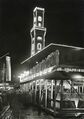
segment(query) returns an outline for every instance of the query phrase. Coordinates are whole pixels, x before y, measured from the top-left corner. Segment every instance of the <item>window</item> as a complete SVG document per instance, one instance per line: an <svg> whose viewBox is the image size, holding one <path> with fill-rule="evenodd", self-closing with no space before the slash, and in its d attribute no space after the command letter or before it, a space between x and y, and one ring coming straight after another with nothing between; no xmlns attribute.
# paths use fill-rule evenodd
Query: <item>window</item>
<svg viewBox="0 0 84 119"><path fill-rule="evenodd" d="M42 45L43 44L39 43L37 45L37 49L39 52L42 48Z"/></svg>
<svg viewBox="0 0 84 119"><path fill-rule="evenodd" d="M42 17L40 16L38 16L38 21L42 22L40 21L42 21Z"/></svg>
<svg viewBox="0 0 84 119"><path fill-rule="evenodd" d="M38 23L38 26L41 27L41 23Z"/></svg>
<svg viewBox="0 0 84 119"><path fill-rule="evenodd" d="M39 36L38 35L37 40L42 40L42 38L43 37Z"/></svg>

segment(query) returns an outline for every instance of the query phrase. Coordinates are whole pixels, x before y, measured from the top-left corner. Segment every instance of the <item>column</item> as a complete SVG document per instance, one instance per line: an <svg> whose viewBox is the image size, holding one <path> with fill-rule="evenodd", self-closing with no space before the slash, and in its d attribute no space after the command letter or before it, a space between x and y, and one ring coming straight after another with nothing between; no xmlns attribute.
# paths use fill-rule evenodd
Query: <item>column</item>
<svg viewBox="0 0 84 119"><path fill-rule="evenodd" d="M55 86L54 97L54 103L53 108L54 106L54 111L55 113L55 109L56 97L57 92L56 85L56 79L55 82Z"/></svg>
<svg viewBox="0 0 84 119"><path fill-rule="evenodd" d="M33 97L33 81L32 83L32 92L31 90L32 96L31 94L32 98L32 104L34 100Z"/></svg>
<svg viewBox="0 0 84 119"><path fill-rule="evenodd" d="M63 80L61 80L61 88L60 101L60 109L62 109L63 99Z"/></svg>
<svg viewBox="0 0 84 119"><path fill-rule="evenodd" d="M40 78L39 85L39 103L41 106L41 80Z"/></svg>
<svg viewBox="0 0 84 119"><path fill-rule="evenodd" d="M36 100L37 88L37 81L35 81L35 102L36 104Z"/></svg>
<svg viewBox="0 0 84 119"><path fill-rule="evenodd" d="M53 79L51 82L51 107L53 107Z"/></svg>
<svg viewBox="0 0 84 119"><path fill-rule="evenodd" d="M47 80L45 80L45 109L47 106Z"/></svg>

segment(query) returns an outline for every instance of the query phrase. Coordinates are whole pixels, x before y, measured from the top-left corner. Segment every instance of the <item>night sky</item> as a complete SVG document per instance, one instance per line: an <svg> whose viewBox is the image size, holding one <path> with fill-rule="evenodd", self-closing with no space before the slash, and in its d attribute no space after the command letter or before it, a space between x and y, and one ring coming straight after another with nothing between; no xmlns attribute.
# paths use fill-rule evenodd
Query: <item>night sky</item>
<svg viewBox="0 0 84 119"><path fill-rule="evenodd" d="M4 55L5 53L9 52L11 57L12 63L12 67L14 71L18 71L17 70L20 63L21 62L30 56L30 43L31 45L30 29L32 28L33 24L33 10L36 6L45 8L45 27L47 28L46 41L46 45L50 44L51 43L57 43L71 45L84 47L84 5L84 1L82 0L0 0L0 56Z"/></svg>

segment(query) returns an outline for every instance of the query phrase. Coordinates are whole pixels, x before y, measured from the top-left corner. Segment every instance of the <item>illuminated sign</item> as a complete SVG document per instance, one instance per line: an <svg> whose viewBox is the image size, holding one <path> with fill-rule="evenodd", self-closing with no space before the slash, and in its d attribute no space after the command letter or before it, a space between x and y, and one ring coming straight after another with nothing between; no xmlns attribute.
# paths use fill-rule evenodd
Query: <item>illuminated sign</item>
<svg viewBox="0 0 84 119"><path fill-rule="evenodd" d="M67 67L64 68L60 67L55 70L59 71L70 72L84 72L84 69L82 69L76 68L78 69L74 68L65 68Z"/></svg>
<svg viewBox="0 0 84 119"><path fill-rule="evenodd" d="M53 70L58 71L62 72L61 71L67 72L67 69L68 69L68 72L74 72L72 71L78 72L80 70L78 69L70 68L62 68L60 67L55 69L55 67L53 66L48 68L47 68L41 71L40 69L40 71L35 73L35 72L30 75L30 74L29 72L26 76L26 74L22 74L20 78L21 78L20 82L28 81L33 79L39 76L47 75L53 72ZM84 69L79 69L81 70L80 71L84 73ZM77 83L78 85L78 82L78 81L74 83L76 84ZM83 80L82 83L84 82Z"/></svg>

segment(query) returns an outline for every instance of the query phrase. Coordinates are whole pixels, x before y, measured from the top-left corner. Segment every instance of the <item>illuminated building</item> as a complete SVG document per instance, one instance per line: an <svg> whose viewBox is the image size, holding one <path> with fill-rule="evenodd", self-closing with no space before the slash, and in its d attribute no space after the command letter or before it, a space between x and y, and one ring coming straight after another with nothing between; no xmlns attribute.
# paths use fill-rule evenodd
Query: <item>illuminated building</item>
<svg viewBox="0 0 84 119"><path fill-rule="evenodd" d="M44 35L45 36L46 31L44 27L44 18L42 23L41 21L42 21L41 17L39 17L40 21L39 23L38 20L39 12L44 13L43 10L45 9L36 7L33 12L34 16L34 20L33 27L31 30L31 41L32 39L31 46L31 56L27 59L20 63L23 65L25 64L27 70L20 75L20 87L23 92L28 92L29 96L30 98L31 96L31 103L33 103L40 106L42 108L49 111L55 115L59 115L61 114L64 116L75 116L84 115L84 48L78 47L52 43L45 47L43 46L46 46L42 44L45 44L45 38L44 38L39 46L37 45L39 44L37 39L40 39L41 41L41 37L38 38L39 35L40 37L40 32L42 33L43 31L42 39ZM37 31L40 31L38 35L37 32ZM38 13L38 9L40 10Z"/></svg>
<svg viewBox="0 0 84 119"><path fill-rule="evenodd" d="M45 46L45 42L46 28L44 26L44 12L45 12L44 8L42 8L36 7L33 11L33 26L30 32L31 36L31 56L35 54L37 52L41 51Z"/></svg>

